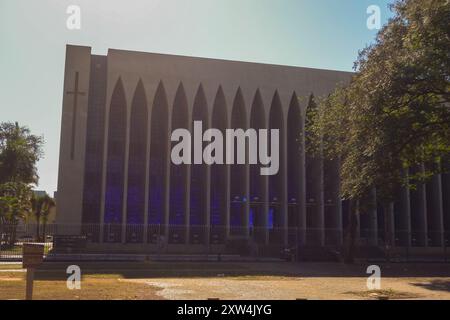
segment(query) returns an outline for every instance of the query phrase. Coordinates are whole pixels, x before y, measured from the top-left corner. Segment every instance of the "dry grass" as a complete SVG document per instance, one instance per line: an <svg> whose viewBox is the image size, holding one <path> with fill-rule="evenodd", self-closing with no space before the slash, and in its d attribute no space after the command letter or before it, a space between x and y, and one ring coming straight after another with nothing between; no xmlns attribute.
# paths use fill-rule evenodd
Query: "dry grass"
<svg viewBox="0 0 450 320"><path fill-rule="evenodd" d="M38 300L109 300L113 299L118 300L149 300L162 299L156 293L157 289L147 284L137 283L129 283L123 282L120 278L113 275L100 275L93 277L83 277L80 290L69 290L66 285L66 281L60 280L35 280L34 285L33 299ZM24 299L25 291L25 285L24 274L16 273L0 273L0 300L13 299Z"/></svg>
<svg viewBox="0 0 450 320"><path fill-rule="evenodd" d="M355 291L346 292L346 294L349 294L357 296L366 299L388 300L397 299L414 299L422 297L421 295L409 292L398 291L391 289L385 289L383 290L371 290L355 292Z"/></svg>

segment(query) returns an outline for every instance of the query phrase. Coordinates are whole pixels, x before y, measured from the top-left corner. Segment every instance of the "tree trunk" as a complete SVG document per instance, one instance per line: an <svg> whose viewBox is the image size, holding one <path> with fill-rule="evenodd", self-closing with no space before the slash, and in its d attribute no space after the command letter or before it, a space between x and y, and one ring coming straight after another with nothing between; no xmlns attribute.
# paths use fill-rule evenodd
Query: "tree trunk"
<svg viewBox="0 0 450 320"><path fill-rule="evenodd" d="M40 241L40 224L39 219L37 219L36 226L36 241Z"/></svg>

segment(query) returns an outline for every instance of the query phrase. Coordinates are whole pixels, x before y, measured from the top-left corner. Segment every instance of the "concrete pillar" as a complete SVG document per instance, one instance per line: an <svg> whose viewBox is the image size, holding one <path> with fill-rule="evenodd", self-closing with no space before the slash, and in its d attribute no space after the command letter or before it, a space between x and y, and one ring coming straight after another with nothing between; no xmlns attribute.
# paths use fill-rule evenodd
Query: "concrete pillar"
<svg viewBox="0 0 450 320"><path fill-rule="evenodd" d="M385 222L385 240L386 244L392 247L396 246L395 245L395 234L394 213L394 203L392 202L384 206L384 210L385 216L384 218Z"/></svg>
<svg viewBox="0 0 450 320"><path fill-rule="evenodd" d="M248 162L249 161L246 161L245 168L245 177L246 175L245 184L245 195L244 212L245 215L243 227L244 227L244 234L243 232L244 237L248 239L250 235L249 224L250 201L250 166Z"/></svg>
<svg viewBox="0 0 450 320"><path fill-rule="evenodd" d="M169 204L170 202L170 182L171 160L170 154L171 150L171 145L168 141L166 144L165 153L166 170L164 180L164 197L163 202L164 200L164 210L163 217L164 217L162 225L160 228L160 231L164 236L166 243L169 243L169 224L170 218L169 220L170 208ZM171 119L169 116L168 123L168 137L170 137L171 129L172 125L171 123ZM168 99L169 101L173 101L173 99ZM158 241L159 243L159 238Z"/></svg>
<svg viewBox="0 0 450 320"><path fill-rule="evenodd" d="M264 230L263 243L266 245L270 244L269 243L269 234L268 223L269 203L269 186L268 182L269 182L268 176L265 176L264 179L265 183L264 183L263 204L263 216L264 224L263 222Z"/></svg>
<svg viewBox="0 0 450 320"><path fill-rule="evenodd" d="M126 122L125 150L124 163L124 176L123 199L122 213L121 240L122 243L126 243L127 219L127 206L128 186L128 182L129 160L130 138L130 130L131 108L131 103L126 106L127 117Z"/></svg>
<svg viewBox="0 0 450 320"><path fill-rule="evenodd" d="M206 169L206 202L206 210L205 214L206 214L205 224L206 224L204 232L205 232L205 243L208 247L209 246L211 241L210 242L211 227L210 229L211 221L211 198L210 200L211 194L211 166L207 166Z"/></svg>
<svg viewBox="0 0 450 320"><path fill-rule="evenodd" d="M319 187L317 197L317 205L318 203L317 212L317 218L316 223L317 221L318 234L317 232L318 238L318 244L323 247L325 243L325 232L324 209L324 162L322 158L318 160L319 170L317 178L318 179Z"/></svg>
<svg viewBox="0 0 450 320"><path fill-rule="evenodd" d="M324 164L324 171L325 169L324 178L324 217L325 219L324 224L326 228L325 236L326 238L326 244L337 245L341 245L343 240L342 237L342 209L340 195L340 160L327 160Z"/></svg>
<svg viewBox="0 0 450 320"><path fill-rule="evenodd" d="M191 171L192 165L183 165L186 166L186 179L184 183L185 183L185 202L184 206L185 214L185 224L184 228L185 236L184 243L186 244L190 244L190 204L191 176Z"/></svg>
<svg viewBox="0 0 450 320"><path fill-rule="evenodd" d="M334 228L336 229L335 238L335 244L339 246L343 245L343 233L342 210L342 202L340 194L340 190L341 186L340 181L340 160L336 160L335 165L336 182L335 199L334 198L335 204L335 219Z"/></svg>
<svg viewBox="0 0 450 320"><path fill-rule="evenodd" d="M414 218L416 227L414 231L417 245L425 247L428 245L428 238L427 215L426 185L422 183L419 183L415 192L416 199L415 204L416 208L411 209L416 213ZM423 173L424 171L424 165L419 166L419 171Z"/></svg>
<svg viewBox="0 0 450 320"><path fill-rule="evenodd" d="M356 216L356 230L355 235L357 245L358 244L360 243L361 231L361 212L359 208L360 206L360 202L358 201L353 205L356 205L358 207L357 210L358 214ZM351 225L351 220L350 222ZM351 219L351 217L349 218ZM351 212L350 213L351 215Z"/></svg>
<svg viewBox="0 0 450 320"><path fill-rule="evenodd" d="M321 158L307 157L307 179L309 182L307 185L308 200L309 205L308 220L311 222L307 229L308 237L307 245L314 245L324 246L324 209L323 166L323 162Z"/></svg>
<svg viewBox="0 0 450 320"><path fill-rule="evenodd" d="M145 180L144 187L145 191L144 192L144 215L143 224L144 222L143 229L143 243L146 244L148 243L148 220L149 198L149 189L150 183L149 179L150 169L150 158L151 136L151 116L150 107L154 103L149 104L151 100L147 100L148 115L147 126L147 138L146 151Z"/></svg>
<svg viewBox="0 0 450 320"><path fill-rule="evenodd" d="M436 246L442 246L444 241L444 231L443 208L442 183L442 178L439 173L431 178L431 181L427 185L427 194L428 214L429 236L431 240L431 245Z"/></svg>
<svg viewBox="0 0 450 320"><path fill-rule="evenodd" d="M400 239L400 245L403 246L410 247L411 245L411 202L410 191L408 187L402 187L400 193L399 208L400 208L399 212L399 216L398 220L399 224L397 227L398 238ZM404 169L404 175L407 180L408 174L408 169Z"/></svg>
<svg viewBox="0 0 450 320"><path fill-rule="evenodd" d="M377 197L376 190L377 189L373 188L370 193L370 197L369 202L370 200L371 205L367 213L368 215L368 220L367 218L368 226L367 224L368 232L368 244L371 246L377 246L378 244L378 225L377 202Z"/></svg>
<svg viewBox="0 0 450 320"><path fill-rule="evenodd" d="M301 146L300 155L300 164L299 162L300 170L300 176L299 193L298 197L299 201L298 232L298 241L301 246L306 244L306 189L306 168L305 151L306 147L305 140L305 121L306 113L305 108L302 108L301 125L301 133L300 142Z"/></svg>
<svg viewBox="0 0 450 320"><path fill-rule="evenodd" d="M226 167L226 198L225 205L226 209L225 214L226 214L225 219L225 241L229 239L230 235L230 196L231 192L230 187L231 178L230 171L230 165L225 165Z"/></svg>
<svg viewBox="0 0 450 320"><path fill-rule="evenodd" d="M280 130L281 135L280 139L281 147L280 145L281 156L280 163L282 187L281 196L282 223L283 231L282 238L282 242L285 246L288 245L288 236L289 232L288 227L288 205L287 182L287 125L284 125ZM288 123L285 120L284 123Z"/></svg>
<svg viewBox="0 0 450 320"><path fill-rule="evenodd" d="M443 217L444 223L445 237L446 245L449 246L450 244L450 174L446 173L441 176L442 181L442 188L443 210Z"/></svg>

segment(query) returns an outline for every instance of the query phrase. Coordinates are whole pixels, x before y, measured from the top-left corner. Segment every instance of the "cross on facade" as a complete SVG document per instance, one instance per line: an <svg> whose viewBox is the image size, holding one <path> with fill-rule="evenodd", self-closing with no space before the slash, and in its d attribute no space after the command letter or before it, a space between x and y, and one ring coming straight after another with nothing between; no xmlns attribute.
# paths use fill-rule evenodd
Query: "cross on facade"
<svg viewBox="0 0 450 320"><path fill-rule="evenodd" d="M77 108L78 100L78 96L84 96L85 94L84 92L80 92L79 89L79 72L75 72L75 87L73 91L67 91L66 94L71 95L73 95L72 119L72 123L71 142L71 148L70 155L72 161L74 158L75 147L76 125Z"/></svg>

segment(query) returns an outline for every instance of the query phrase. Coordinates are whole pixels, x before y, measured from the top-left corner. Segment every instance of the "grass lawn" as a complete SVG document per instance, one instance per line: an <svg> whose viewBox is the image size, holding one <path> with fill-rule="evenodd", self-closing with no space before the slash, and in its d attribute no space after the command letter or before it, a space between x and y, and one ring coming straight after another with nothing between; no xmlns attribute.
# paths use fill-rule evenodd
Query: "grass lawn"
<svg viewBox="0 0 450 320"><path fill-rule="evenodd" d="M157 289L147 284L141 283L132 283L124 282L119 275L105 274L96 274L98 275L84 276L81 285L81 290L68 290L65 280L35 280L34 284L33 299L38 300L83 300L87 299L92 300L109 300L113 299L126 300L150 299L153 300L162 298L155 294ZM2 272L0 275L0 300L11 299L24 299L25 295L25 273L11 272Z"/></svg>

